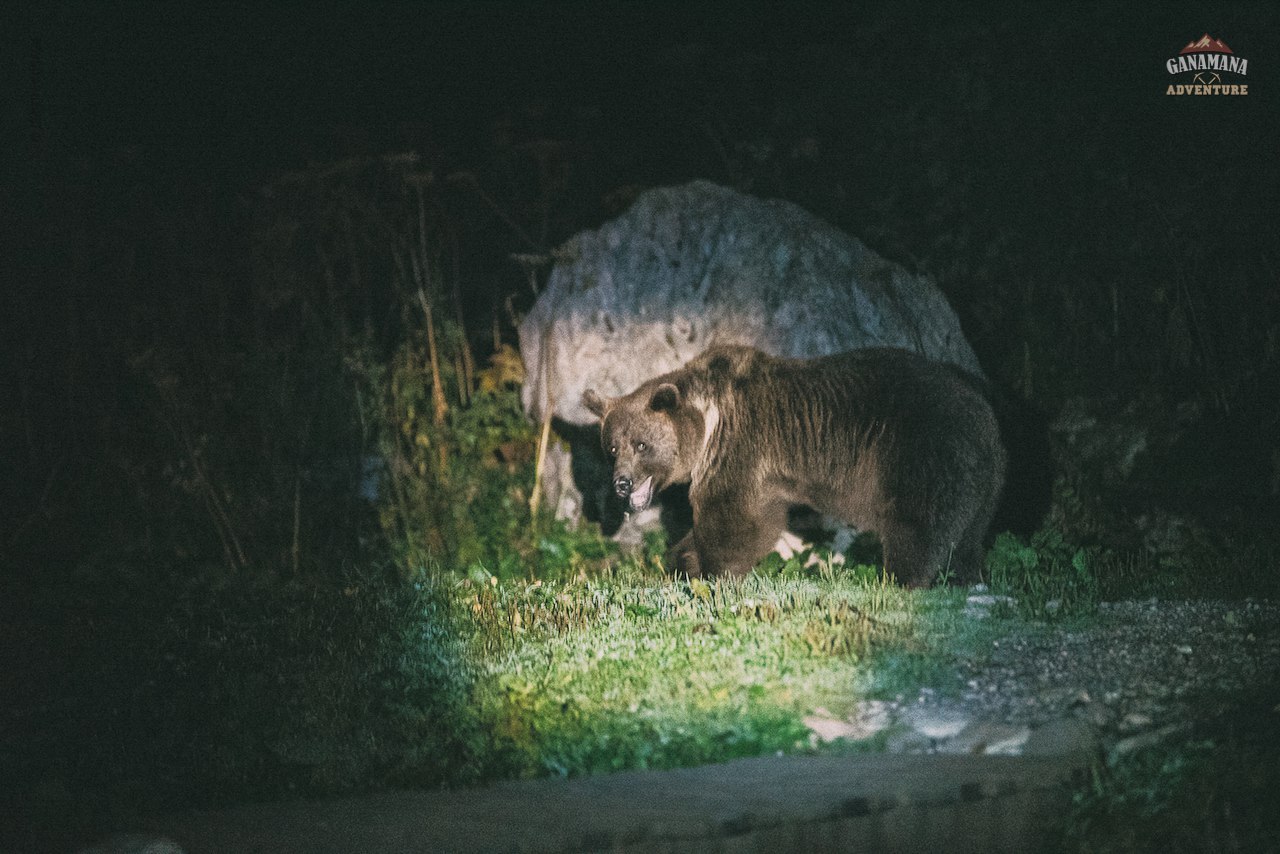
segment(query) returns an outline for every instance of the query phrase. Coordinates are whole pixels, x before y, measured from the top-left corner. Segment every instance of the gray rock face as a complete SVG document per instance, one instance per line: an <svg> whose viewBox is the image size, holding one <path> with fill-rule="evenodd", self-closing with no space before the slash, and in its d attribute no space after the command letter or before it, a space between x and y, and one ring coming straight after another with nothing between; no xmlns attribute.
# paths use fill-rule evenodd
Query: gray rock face
<svg viewBox="0 0 1280 854"><path fill-rule="evenodd" d="M902 346L981 375L981 370L946 299L932 282L880 257L856 240L791 203L753 198L704 181L647 191L626 214L594 231L581 233L563 245L547 286L519 328L520 346L527 370L522 403L534 420L549 410L574 448L574 466L561 459L551 461L546 495L562 517L577 518L582 500L565 474L583 470L576 457L589 434L575 440L573 426L584 427L594 420L580 402L587 387L609 396L624 394L652 377L679 367L713 344L743 343L776 355L810 357L868 346Z"/></svg>

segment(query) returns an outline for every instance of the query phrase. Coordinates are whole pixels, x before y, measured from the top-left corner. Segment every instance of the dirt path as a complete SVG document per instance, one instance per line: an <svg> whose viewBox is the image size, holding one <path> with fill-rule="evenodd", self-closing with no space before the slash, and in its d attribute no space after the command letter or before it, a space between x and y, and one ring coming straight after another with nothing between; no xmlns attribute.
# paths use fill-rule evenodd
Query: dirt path
<svg viewBox="0 0 1280 854"><path fill-rule="evenodd" d="M1081 756L921 756L878 754L854 756L770 756L668 772L630 772L570 780L546 780L504 784L483 789L441 792L392 792L338 800L257 805L162 819L149 828L153 835L114 840L93 854L194 854L366 852L570 852L587 851L738 852L911 851L934 850L986 852L1035 850L1041 846L1050 817L1070 799L1062 783L1085 763Z"/></svg>

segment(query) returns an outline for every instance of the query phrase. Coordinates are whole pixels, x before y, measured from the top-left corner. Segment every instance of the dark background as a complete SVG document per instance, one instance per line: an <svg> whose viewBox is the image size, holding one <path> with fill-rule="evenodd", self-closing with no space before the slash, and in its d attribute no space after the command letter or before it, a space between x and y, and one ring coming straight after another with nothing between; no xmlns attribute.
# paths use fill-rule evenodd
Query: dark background
<svg viewBox="0 0 1280 854"><path fill-rule="evenodd" d="M545 253L574 233L620 213L643 188L701 178L796 202L941 285L992 380L1053 418L1071 400L1104 421L1113 415L1169 440L1151 445L1134 481L1071 480L1081 540L1130 549L1143 532L1109 522L1162 511L1200 524L1219 559L1196 572L1232 575L1244 550L1257 567L1272 566L1280 487L1280 156L1280 14L1273 3L1113 4L911 4L424 3L420 4L8 4L0 16L0 583L6 693L16 709L6 744L32 743L19 778L46 782L57 815L62 788L103 786L99 769L45 773L39 757L62 750L75 767L74 732L103 707L137 709L149 689L123 690L108 637L148 658L157 644L138 627L175 619L167 580L207 578L244 591L299 574L349 585L353 568L384 559L372 511L351 498L370 440L351 364L385 366L421 326L415 302L400 288L383 239L414 218L401 175L383 156L410 155L445 262L441 296L482 364L533 297L513 253ZM1206 31L1249 60L1248 97L1168 97L1164 61ZM57 710L64 673L85 671L96 656L110 658L39 742L23 735ZM280 794L247 772L220 778L220 798ZM183 465L201 458L219 482L226 508L214 507ZM197 720L204 701L195 682L185 713ZM238 557L214 531L239 533ZM187 723L165 736L182 743Z"/></svg>
<svg viewBox="0 0 1280 854"><path fill-rule="evenodd" d="M620 212L641 188L703 177L761 195L790 198L863 239L882 254L934 276L952 301L989 374L1051 414L1070 396L1157 397L1168 408L1188 401L1220 418L1199 480L1221 493L1268 497L1277 414L1280 301L1276 287L1277 79L1273 72L1277 13L1268 5L1012 4L973 10L917 4L828 5L714 4L217 4L199 11L166 4L51 3L9 8L3 29L3 297L0 338L9 404L0 420L6 464L0 516L23 531L6 549L31 559L52 542L72 561L83 542L34 509L85 500L84 474L111 454L112 433L136 434L129 379L153 347L180 354L197 341L233 354L252 339L292 347L310 309L296 293L265 311L261 239L281 177L394 153L411 153L434 181L433 197L449 230L455 293L481 359L531 297L511 252L545 252L573 233ZM1164 60L1207 30L1250 61L1248 97L1168 97ZM393 299L376 270L346 291L344 328L371 327L384 343L395 336Z"/></svg>

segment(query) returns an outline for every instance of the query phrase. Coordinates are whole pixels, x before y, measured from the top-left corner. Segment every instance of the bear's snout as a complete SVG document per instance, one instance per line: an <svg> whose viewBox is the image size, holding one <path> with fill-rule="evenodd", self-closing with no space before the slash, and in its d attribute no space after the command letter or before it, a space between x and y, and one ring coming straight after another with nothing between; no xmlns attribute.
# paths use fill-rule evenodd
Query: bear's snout
<svg viewBox="0 0 1280 854"><path fill-rule="evenodd" d="M633 489L633 482L631 478L625 475L619 475L614 480L614 489L619 498L626 499L629 497Z"/></svg>

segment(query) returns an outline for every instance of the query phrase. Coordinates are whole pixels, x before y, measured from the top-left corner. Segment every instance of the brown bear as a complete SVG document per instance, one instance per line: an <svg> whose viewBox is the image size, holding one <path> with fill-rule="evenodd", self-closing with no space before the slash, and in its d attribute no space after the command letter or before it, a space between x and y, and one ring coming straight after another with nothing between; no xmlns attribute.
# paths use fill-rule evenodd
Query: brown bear
<svg viewBox="0 0 1280 854"><path fill-rule="evenodd" d="M647 381L630 394L608 400L588 389L583 404L601 420L602 445L614 460L614 489L636 512L648 506L658 492L673 484L689 483L694 527L668 554L672 570L692 576L748 573L779 539L791 508L804 505L880 536L886 568L909 586L927 586L946 570L955 578L972 578L980 568L984 538L1002 491L1007 457L983 382L950 365L934 362L904 349L863 349L807 360L776 358L742 345L713 347L678 370Z"/></svg>

